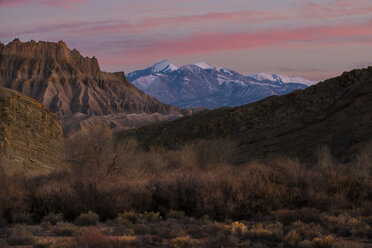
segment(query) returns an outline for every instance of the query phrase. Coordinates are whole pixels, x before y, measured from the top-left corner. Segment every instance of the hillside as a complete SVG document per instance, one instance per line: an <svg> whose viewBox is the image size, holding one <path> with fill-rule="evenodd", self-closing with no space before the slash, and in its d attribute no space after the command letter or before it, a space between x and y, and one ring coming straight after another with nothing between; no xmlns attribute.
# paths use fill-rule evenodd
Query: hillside
<svg viewBox="0 0 372 248"><path fill-rule="evenodd" d="M114 118L110 115L119 113L123 116L130 114L139 114L143 116L138 120L134 119L129 126L135 126L151 122L155 113L159 115L158 119L173 119L185 115L191 114L193 110L185 110L162 103L141 91L128 82L123 72L113 73L101 72L97 59L84 57L76 50L69 50L66 44L61 41L57 43L49 42L22 42L17 39L6 45L0 44L0 86L10 88L33 97L45 105L54 113L60 117L66 131L72 128L80 128L83 120L86 126L90 123L89 119L93 116L106 116L106 122L119 129L128 126L119 120L122 118L115 115L115 121L111 123ZM149 114L149 118L143 117Z"/></svg>
<svg viewBox="0 0 372 248"><path fill-rule="evenodd" d="M287 94L297 89L303 89L318 82L298 77L290 77L273 74L262 73L249 75L243 75L231 70L210 65L204 62L186 65L180 67L167 60L163 60L146 69L128 73L128 80L138 88L150 95L165 103L185 108L196 107L202 107L214 109L225 106L233 107L243 105L257 101L273 95L280 95Z"/></svg>
<svg viewBox="0 0 372 248"><path fill-rule="evenodd" d="M4 169L5 173L12 173L16 171L22 171L28 174L37 174L51 171L63 165L65 161L64 144L61 125L57 117L44 106L32 98L12 90L0 87L0 169Z"/></svg>
<svg viewBox="0 0 372 248"><path fill-rule="evenodd" d="M243 106L232 108L224 108L181 119L168 123L140 128L122 133L121 139L136 138L145 147L164 145L167 149L175 149L186 143L201 139L207 139L226 138L236 142L238 146L234 163L240 163L259 158L264 158L268 156L283 155L295 156L305 159L311 159L321 147L328 146L334 156L345 159L348 153L357 151L358 144L372 139L372 76L372 67L365 69L346 72L341 76L327 80L304 90L297 90L290 94L281 96L273 96L257 102Z"/></svg>

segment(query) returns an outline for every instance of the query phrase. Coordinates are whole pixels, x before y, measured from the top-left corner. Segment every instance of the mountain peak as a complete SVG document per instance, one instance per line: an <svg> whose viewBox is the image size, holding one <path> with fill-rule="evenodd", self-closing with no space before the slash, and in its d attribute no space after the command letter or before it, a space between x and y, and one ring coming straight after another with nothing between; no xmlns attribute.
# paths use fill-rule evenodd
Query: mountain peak
<svg viewBox="0 0 372 248"><path fill-rule="evenodd" d="M166 59L161 61L160 61L156 63L150 67L152 72L157 73L157 72L166 71L173 71L178 69L178 66L174 64L170 61Z"/></svg>
<svg viewBox="0 0 372 248"><path fill-rule="evenodd" d="M192 64L195 65L203 69L214 69L215 67L205 62L200 62Z"/></svg>

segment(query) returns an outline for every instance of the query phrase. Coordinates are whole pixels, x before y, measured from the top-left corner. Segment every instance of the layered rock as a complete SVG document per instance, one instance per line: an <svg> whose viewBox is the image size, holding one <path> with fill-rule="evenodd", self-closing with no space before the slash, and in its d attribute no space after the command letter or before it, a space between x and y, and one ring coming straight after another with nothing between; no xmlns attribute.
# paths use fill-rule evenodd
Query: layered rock
<svg viewBox="0 0 372 248"><path fill-rule="evenodd" d="M65 156L64 151L64 145L62 129L59 121L56 115L52 113L43 105L34 99L13 90L0 87L0 167L4 169L8 174L19 170L27 172L27 174L38 173L46 173L64 165Z"/></svg>
<svg viewBox="0 0 372 248"><path fill-rule="evenodd" d="M165 119L175 116L174 118L192 113L192 110L184 110L164 104L142 92L128 82L123 72L115 73L106 73L101 71L96 58L83 57L77 50L69 50L65 43L61 41L57 43L49 42L21 42L16 39L6 45L0 45L0 86L10 88L33 97L45 105L60 117L63 123L71 121L73 115L86 115L85 119L94 116L103 116L117 113L126 114L149 114L158 113L166 116Z"/></svg>
<svg viewBox="0 0 372 248"><path fill-rule="evenodd" d="M238 144L234 163L240 163L255 159L265 158L269 156L295 156L304 159L313 159L318 150L325 146L329 147L333 155L341 159L348 159L350 154L355 152L357 146L372 139L372 67L365 69L346 72L342 76L327 80L304 90L298 90L290 94L282 96L273 96L252 104L234 108L225 108L177 120L169 123L136 129L123 133L121 139L136 138L146 147L161 145L171 149L175 149L183 144L199 139L229 138Z"/></svg>

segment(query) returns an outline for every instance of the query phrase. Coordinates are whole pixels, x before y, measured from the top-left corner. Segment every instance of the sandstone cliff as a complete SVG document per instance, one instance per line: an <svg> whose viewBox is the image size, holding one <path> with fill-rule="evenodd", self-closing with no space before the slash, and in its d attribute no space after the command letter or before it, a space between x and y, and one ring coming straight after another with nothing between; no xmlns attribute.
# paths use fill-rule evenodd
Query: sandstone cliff
<svg viewBox="0 0 372 248"><path fill-rule="evenodd" d="M86 120L93 116L101 116L119 113L124 114L149 114L158 113L165 116L162 119L170 119L185 115L191 114L193 110L185 110L164 104L144 93L128 82L123 72L115 73L106 73L101 71L96 58L83 57L77 50L69 50L66 44L61 41L57 43L49 42L21 42L17 39L6 45L0 44L0 86L10 88L33 97L45 105L60 117L63 123L68 122L70 126L80 126L80 119ZM117 121L112 125L121 126L121 122ZM107 116L106 121L110 121L111 117ZM71 125L71 120L77 121ZM78 118L71 118L77 114ZM81 115L86 115L82 119Z"/></svg>
<svg viewBox="0 0 372 248"><path fill-rule="evenodd" d="M171 149L175 149L185 143L200 139L228 138L235 141L238 145L234 162L240 163L255 159L259 159L277 155L294 156L304 159L313 159L318 150L324 146L328 146L331 150L332 154L341 159L347 159L349 155L356 151L358 145L372 140L372 68L345 72L342 76L327 80L304 90L299 90L287 95L270 97L258 102L234 108L225 108L180 119L172 122L131 130L122 134L120 139L136 138L146 147L154 145L161 145Z"/></svg>
<svg viewBox="0 0 372 248"><path fill-rule="evenodd" d="M64 144L62 130L60 123L57 117L44 106L34 99L13 90L0 87L0 168L4 169L8 174L17 171L23 171L29 174L34 174L45 173L64 165Z"/></svg>

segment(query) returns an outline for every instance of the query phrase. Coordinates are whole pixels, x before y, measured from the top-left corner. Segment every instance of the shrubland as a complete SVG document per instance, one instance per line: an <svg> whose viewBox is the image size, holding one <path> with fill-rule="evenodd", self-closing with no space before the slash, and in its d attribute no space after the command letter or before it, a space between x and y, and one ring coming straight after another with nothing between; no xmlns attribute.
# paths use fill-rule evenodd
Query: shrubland
<svg viewBox="0 0 372 248"><path fill-rule="evenodd" d="M6 231L2 238L9 243L40 243L26 227L31 223L40 225L47 234L58 236L71 236L67 244L51 244L44 240L46 247L150 247L156 243L174 247L266 247L342 247L344 239L355 240L372 240L372 166L371 162L372 146L368 146L353 160L347 163L337 162L326 148L319 149L318 160L306 163L295 158L279 157L237 165L230 163L236 144L229 140L201 140L170 151L157 146L143 151L134 139L117 144L109 130L96 128L69 138L66 142L69 168L46 175L35 177L19 174L8 175L2 172L0 184L0 222ZM14 238L15 233L21 233L23 238L19 239ZM95 246L88 242L97 242Z"/></svg>

